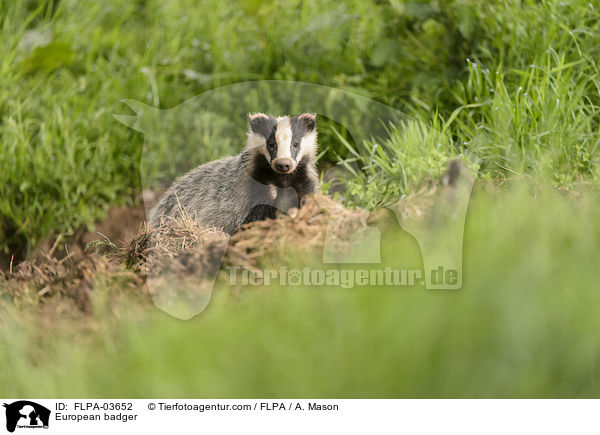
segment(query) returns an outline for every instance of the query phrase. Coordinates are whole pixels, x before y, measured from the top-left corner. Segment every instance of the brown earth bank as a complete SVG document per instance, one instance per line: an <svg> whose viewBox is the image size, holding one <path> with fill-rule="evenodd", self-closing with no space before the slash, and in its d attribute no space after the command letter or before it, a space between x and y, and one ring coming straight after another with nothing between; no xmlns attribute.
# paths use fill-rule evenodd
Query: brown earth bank
<svg viewBox="0 0 600 435"><path fill-rule="evenodd" d="M148 279L160 276L167 285L176 286L190 276L215 274L230 264L258 272L258 267L264 259L281 262L290 255L311 255L317 258L322 254L326 233L328 248L343 254L347 249L351 238L355 238L372 226L398 226L398 219L423 221L428 219L437 205L453 198L457 167L450 165L447 173L439 180L426 180L416 192L389 208L393 211L383 209L372 212L362 209L349 209L336 199L320 194L308 197L302 207L268 220L246 224L230 236L217 229L204 228L188 216L164 224L158 228L148 228L145 223L144 207L113 207L104 221L97 224L94 231L80 231L68 240L60 236L52 242L48 241L33 260L11 265L0 273L0 304L55 313L74 311L85 315L93 312L95 288L107 289L111 298L126 294L149 300Z"/></svg>
<svg viewBox="0 0 600 435"><path fill-rule="evenodd" d="M74 309L89 314L92 309L92 293L98 283L110 281L116 292L146 294L148 289L144 286L149 270L180 277L198 272L198 268L209 265L216 266L234 264L251 269L257 266L261 258L271 255L280 256L292 246L296 252L317 250L322 247L331 212L336 214L336 228L329 229L342 250L347 235L367 228L368 211L359 209L351 210L329 197L319 195L308 198L303 207L273 219L246 224L230 237L218 229L203 228L195 220L185 217L152 229L147 228L143 219L143 207L131 208L116 207L110 211L107 220L97 225L96 232L83 231L69 242L69 248L59 249L60 238L33 260L15 265L0 273L0 298L20 307L55 303L59 300L67 301Z"/></svg>

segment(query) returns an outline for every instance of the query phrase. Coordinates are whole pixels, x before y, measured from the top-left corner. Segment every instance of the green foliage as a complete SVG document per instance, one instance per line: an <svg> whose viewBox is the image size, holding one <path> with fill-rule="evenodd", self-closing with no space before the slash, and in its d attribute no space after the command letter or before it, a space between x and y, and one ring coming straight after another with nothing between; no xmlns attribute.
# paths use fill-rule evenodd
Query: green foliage
<svg viewBox="0 0 600 435"><path fill-rule="evenodd" d="M353 143L345 133L340 134L362 157L356 161L365 167L351 184L351 202L371 207L395 199L427 172L436 173L440 162L467 149L483 161L483 172L527 173L563 185L597 179L599 76L595 59L600 57L600 22L598 9L585 0L557 1L512 0L485 2L466 0L408 1L344 0L205 1L200 4L188 0L116 2L70 0L38 2L8 0L0 3L0 250L5 255L31 251L50 233L69 232L102 218L109 205L126 202L140 190L141 135L115 122L112 113L123 113L122 99L136 100L161 109L172 108L205 91L238 81L269 79L297 80L339 87L380 101L411 114L422 133L407 131L369 144ZM353 155L332 128L345 131L329 119L320 126L324 160ZM163 148L155 163L164 169L159 178L164 181L184 167L182 156L175 159ZM205 155L195 149L187 160L217 158L238 149L242 144L223 141ZM181 119L194 127L163 138L182 141L204 127L205 119ZM424 134L426 154L396 148L415 139ZM231 127L226 119L210 123L212 129L204 139L210 141ZM442 135L440 148L432 151L429 136Z"/></svg>
<svg viewBox="0 0 600 435"><path fill-rule="evenodd" d="M371 209L380 206L388 205L413 189L425 176L438 177L444 172L449 159L460 156L449 136L441 133L439 125L428 126L418 121L410 120L391 127L389 139L377 142L373 141L367 142L357 151L341 135L339 139L350 151L351 158L345 159L344 166L347 170L346 174L342 175L347 191L342 197L345 203L354 206L359 206Z"/></svg>
<svg viewBox="0 0 600 435"><path fill-rule="evenodd" d="M561 184L568 184L583 180L598 180L600 157L598 153L598 107L592 102L590 89L600 89L600 80L593 62L585 57L570 63L555 52L551 52L525 70L513 69L505 72L503 68L491 71L474 62L469 63L469 80L457 91L457 100L463 104L455 113L449 129L465 146L484 160L484 168L494 171L494 164L521 174L529 174Z"/></svg>
<svg viewBox="0 0 600 435"><path fill-rule="evenodd" d="M416 397L570 398L600 397L600 388L595 379L600 368L600 348L596 345L600 319L597 279L592 272L599 262L600 208L597 188L578 199L553 192L537 191L533 201L530 184L517 186L505 194L477 191L472 197L465 231L464 286L459 290L426 290L421 287L358 286L352 289L322 286L300 287L220 287L202 316L188 321L176 320L155 309L135 313L141 303L111 303L111 285L96 283L93 329L82 334L82 319L64 320L51 328L43 327L45 319L19 311L2 312L0 335L0 388L5 397L75 397L183 398L301 397L305 398ZM382 264L372 267L419 268L422 260L418 245L408 233L391 230L383 236ZM274 258L271 264L292 267L296 262ZM296 266L324 267L302 257ZM343 265L345 269L367 265Z"/></svg>
<svg viewBox="0 0 600 435"><path fill-rule="evenodd" d="M323 167L345 158L345 203L370 208L387 205L413 190L424 176L439 176L449 158L463 156L481 160L480 176L517 175L574 189L599 182L600 8L586 0L419 1L413 0L233 0L141 0L128 2L0 0L0 258L23 257L51 233L68 233L101 219L108 207L131 200L142 188L140 175L158 183L173 178L193 162L213 159L240 149L244 134L242 114L177 112L177 105L208 90L240 81L268 79L305 81L341 88L385 103L410 115L410 119L387 126L389 135L355 142L349 132L358 115L352 111L342 123L323 117L319 125ZM594 186L577 198L522 190L502 195L477 191L470 206L465 235L464 289L450 294L415 289L337 288L267 289L230 294L227 285L220 288L208 310L199 319L182 323L159 313L116 316L96 302L93 332L80 334L80 321L54 327L51 341L44 317L11 310L1 312L0 363L0 391L11 397L118 397L252 397L600 397L595 378L600 360L594 339L599 328L597 283L590 273L599 262L598 192ZM150 127L167 126L153 135L147 168L140 163L144 136L116 121L111 114L124 114L123 99L135 100L158 109L175 109ZM422 261L415 240L401 231L384 237L384 261L393 267L419 268ZM103 299L119 282L94 284L94 298ZM257 91L246 97L258 108L273 103ZM236 107L237 100L223 100L220 107ZM186 152L173 155L173 145ZM346 108L338 99L328 103Z"/></svg>

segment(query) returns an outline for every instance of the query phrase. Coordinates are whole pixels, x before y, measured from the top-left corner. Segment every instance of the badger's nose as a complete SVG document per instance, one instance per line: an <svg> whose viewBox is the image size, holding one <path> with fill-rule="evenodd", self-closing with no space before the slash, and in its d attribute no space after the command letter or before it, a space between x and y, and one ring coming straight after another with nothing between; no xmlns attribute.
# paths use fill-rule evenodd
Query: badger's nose
<svg viewBox="0 0 600 435"><path fill-rule="evenodd" d="M280 159L279 159L274 162L275 166L275 169L279 172L285 173L289 172L292 168L293 166L293 162L291 159L287 158L282 158Z"/></svg>

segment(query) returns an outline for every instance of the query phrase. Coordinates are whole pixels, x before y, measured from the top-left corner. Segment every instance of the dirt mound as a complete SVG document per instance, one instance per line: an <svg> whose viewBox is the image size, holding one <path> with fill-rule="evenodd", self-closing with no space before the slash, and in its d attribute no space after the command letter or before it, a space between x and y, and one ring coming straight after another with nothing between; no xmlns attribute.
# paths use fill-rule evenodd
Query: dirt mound
<svg viewBox="0 0 600 435"><path fill-rule="evenodd" d="M18 309L36 305L41 302L57 299L69 302L80 311L87 313L91 312L92 306L91 299L94 288L101 282L113 279L123 291L139 286L144 282L134 273L128 271L104 257L99 255L87 255L78 260L66 256L60 260L48 255L43 258L28 262L23 262L14 268L0 274L0 295L11 300Z"/></svg>
<svg viewBox="0 0 600 435"><path fill-rule="evenodd" d="M299 253L312 252L323 248L326 230L336 249L343 250L347 247L349 234L356 234L367 229L368 211L360 209L348 209L339 202L327 196L319 194L307 198L301 209L293 209L287 214L278 214L277 218L245 224L230 236L217 229L202 228L195 220L184 214L183 218L163 223L162 227L151 229L145 225L124 250L114 247L112 253L132 269L140 271L149 266L163 268L167 263L176 264L180 255L198 251L208 257L224 257L224 262L250 268L256 267L261 258L269 255L280 256L291 249ZM202 261L214 263L215 258L206 258ZM223 246L227 247L226 253L222 252ZM331 221L330 216L336 216Z"/></svg>
<svg viewBox="0 0 600 435"><path fill-rule="evenodd" d="M69 254L58 260L54 251L58 241L47 253L31 262L25 262L0 273L0 301L8 299L16 306L32 305L51 299L67 300L82 313L92 310L92 294L99 284L112 290L152 296L156 304L155 291L158 287L168 288L169 299L180 287L185 289L183 299L196 297L198 284L208 283L211 288L223 266L238 266L259 273L261 260L282 261L291 253L319 258L327 239L327 251L344 253L361 234L366 234L375 222L387 225L392 221L396 225L399 220L416 228L438 226L443 229L435 217L450 215L441 208L453 206L458 189L457 176L452 178L454 166L458 175L466 171L458 163L451 165L442 179L426 183L421 190L391 206L389 210L372 212L361 209L348 209L335 199L319 194L307 197L302 207L268 220L252 222L243 226L230 236L217 229L204 227L184 213L182 218L166 222L158 228L149 228L142 222L138 233L119 247L108 236L91 242L86 253L77 259ZM203 295L197 303L202 305L210 295ZM145 286L152 280L160 285ZM139 215L132 220L138 222Z"/></svg>
<svg viewBox="0 0 600 435"><path fill-rule="evenodd" d="M93 290L101 283L119 287L125 292L146 293L148 288L141 290L149 278L158 278L172 286L189 276L210 271L218 272L223 265L235 265L255 270L262 258L284 258L286 252L314 252L322 249L326 230L338 249L345 249L348 234L355 234L367 228L368 212L360 209L350 210L337 201L321 194L307 198L302 208L291 210L288 215L281 214L275 219L253 222L242 226L237 232L230 236L217 229L201 227L198 222L188 216L168 222L158 228L151 229L142 223L137 234L129 239L124 245L118 246L107 237L98 237L88 244L86 253L76 257L69 253L58 260L54 251L57 243L46 253L40 255L35 260L23 262L0 273L0 295L11 300L17 307L30 306L56 299L69 302L79 311L86 313L91 312ZM331 214L337 217L330 225Z"/></svg>
<svg viewBox="0 0 600 435"><path fill-rule="evenodd" d="M349 235L365 231L368 227L367 223L369 212L362 209L349 209L345 207L338 201L324 195L318 194L306 198L305 204L299 209L294 209L288 215L280 214L277 219L254 222L243 226L230 237L226 261L247 267L255 267L263 256L269 255L280 257L292 250L297 253L303 254L321 252L323 248L326 234L334 249L344 251L349 243Z"/></svg>

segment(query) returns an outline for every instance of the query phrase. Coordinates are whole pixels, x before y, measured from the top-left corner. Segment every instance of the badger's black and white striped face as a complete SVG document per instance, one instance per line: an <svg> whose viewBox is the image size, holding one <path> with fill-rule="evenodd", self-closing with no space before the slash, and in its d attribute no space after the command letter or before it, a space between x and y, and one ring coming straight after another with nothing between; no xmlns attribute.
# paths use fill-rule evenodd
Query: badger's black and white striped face
<svg viewBox="0 0 600 435"><path fill-rule="evenodd" d="M313 162L316 156L317 144L316 114L304 114L293 116L274 117L266 114L259 113L250 115L250 128L247 147L263 155L273 170L281 174L289 174L293 172L301 160L307 156Z"/></svg>

